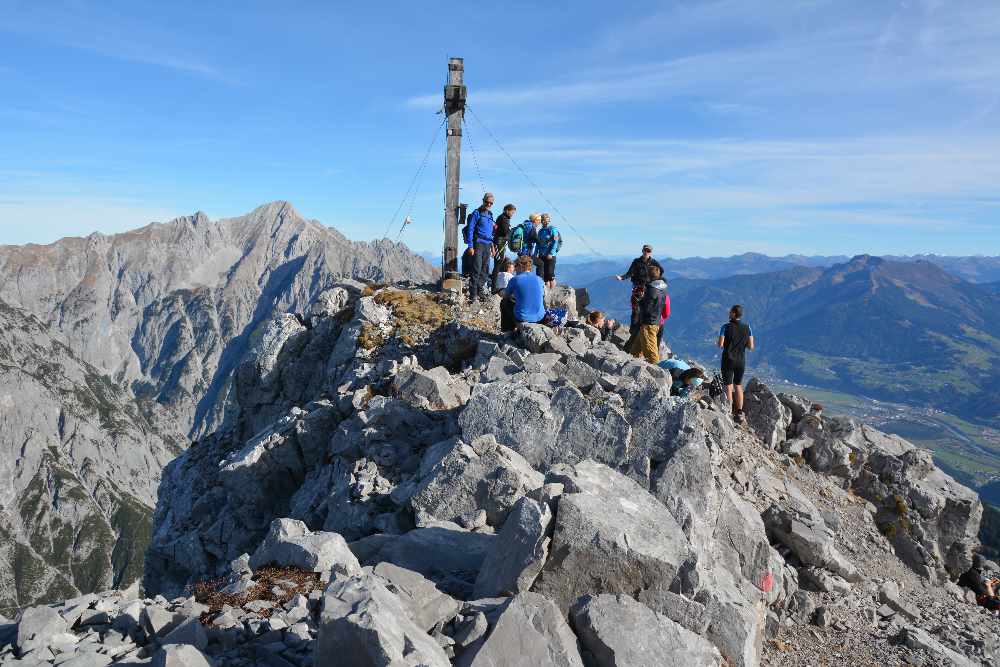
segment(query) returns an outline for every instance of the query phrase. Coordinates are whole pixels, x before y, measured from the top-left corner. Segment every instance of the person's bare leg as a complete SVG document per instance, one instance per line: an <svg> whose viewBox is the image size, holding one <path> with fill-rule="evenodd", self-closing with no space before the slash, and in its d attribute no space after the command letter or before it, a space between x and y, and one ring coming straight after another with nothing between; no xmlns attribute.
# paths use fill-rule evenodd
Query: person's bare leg
<svg viewBox="0 0 1000 667"><path fill-rule="evenodd" d="M743 389L742 385L735 385L735 402L734 406L737 411L741 412L743 409Z"/></svg>
<svg viewBox="0 0 1000 667"><path fill-rule="evenodd" d="M731 385L726 385L726 391L727 399L732 406L734 400L733 391L733 385L729 384Z"/></svg>

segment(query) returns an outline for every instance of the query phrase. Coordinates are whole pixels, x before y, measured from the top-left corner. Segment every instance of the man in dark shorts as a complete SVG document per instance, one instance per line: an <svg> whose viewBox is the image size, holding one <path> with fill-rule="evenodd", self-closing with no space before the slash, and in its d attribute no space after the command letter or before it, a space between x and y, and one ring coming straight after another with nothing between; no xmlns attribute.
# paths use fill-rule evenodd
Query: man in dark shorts
<svg viewBox="0 0 1000 667"><path fill-rule="evenodd" d="M727 396L732 405L734 422L739 423L743 422L743 389L742 385L745 368L745 353L747 349L753 350L755 346L751 327L741 321L743 310L741 305L733 305L729 313L729 321L721 327L717 344L723 351L721 359L721 374L726 388Z"/></svg>

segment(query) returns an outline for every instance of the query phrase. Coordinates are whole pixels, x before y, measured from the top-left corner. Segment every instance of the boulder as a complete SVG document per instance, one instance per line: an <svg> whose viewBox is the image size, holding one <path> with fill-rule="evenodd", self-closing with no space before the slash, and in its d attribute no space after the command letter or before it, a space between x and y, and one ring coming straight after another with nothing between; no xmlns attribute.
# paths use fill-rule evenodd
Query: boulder
<svg viewBox="0 0 1000 667"><path fill-rule="evenodd" d="M744 413L751 428L760 439L770 448L777 448L779 444L785 440L788 427L792 420L792 413L772 390L754 377L746 387L744 398Z"/></svg>
<svg viewBox="0 0 1000 667"><path fill-rule="evenodd" d="M685 596L663 589L655 589L641 592L638 601L642 603L654 611L665 616L676 623L696 634L701 635L705 634L709 624L706 606Z"/></svg>
<svg viewBox="0 0 1000 667"><path fill-rule="evenodd" d="M578 319L577 290L567 285L557 285L557 286L545 289L545 302L546 308L553 309L566 309L567 320L574 320Z"/></svg>
<svg viewBox="0 0 1000 667"><path fill-rule="evenodd" d="M485 434L493 434L499 443L517 451L536 469L544 470L557 463L574 463L590 458L608 465L628 467L631 462L630 442L632 430L623 410L615 401L592 400L573 385L560 386L549 398L545 393L531 390L516 380L477 385L459 419L466 442Z"/></svg>
<svg viewBox="0 0 1000 667"><path fill-rule="evenodd" d="M849 581L857 582L861 580L861 576L857 569L836 549L832 535L820 514L805 514L801 512L773 505L762 515L770 538L789 547L803 564L824 568Z"/></svg>
<svg viewBox="0 0 1000 667"><path fill-rule="evenodd" d="M542 468L545 462L551 458L550 451L556 451L557 418L550 409L549 399L543 394L529 389L518 381L500 381L478 385L473 389L470 399L458 417L464 440L470 442L483 435L492 434L501 445L512 448L520 454L535 468Z"/></svg>
<svg viewBox="0 0 1000 667"><path fill-rule="evenodd" d="M439 585L442 590L452 595L463 598L470 594L476 578L487 555L494 547L497 536L493 534L469 532L454 524L442 522L413 530L398 536L375 536L377 543L366 549L362 561L367 565L374 565L383 561L417 572ZM359 551L360 543L352 543L352 548Z"/></svg>
<svg viewBox="0 0 1000 667"><path fill-rule="evenodd" d="M141 622L148 635L155 637L161 637L166 635L187 618L182 614L168 611L161 606L155 604L146 606L141 613Z"/></svg>
<svg viewBox="0 0 1000 667"><path fill-rule="evenodd" d="M469 385L459 378L455 378L441 365L425 371L418 367L405 367L394 378L393 387L402 399L416 407L426 407L432 410L449 410L460 406L468 400L470 391Z"/></svg>
<svg viewBox="0 0 1000 667"><path fill-rule="evenodd" d="M965 656L946 647L920 627L905 627L902 634L903 643L909 648L925 651L935 658L952 667L976 667L980 662L970 660Z"/></svg>
<svg viewBox="0 0 1000 667"><path fill-rule="evenodd" d="M70 628L64 619L55 609L45 606L27 608L22 614L18 624L16 646L22 655L28 652L47 648L54 635L67 632Z"/></svg>
<svg viewBox="0 0 1000 667"><path fill-rule="evenodd" d="M328 586L323 595L313 662L317 665L341 664L363 667L413 666L438 667L450 667L450 662L443 648L410 618L401 600L386 588L379 578L372 575L363 575L336 579Z"/></svg>
<svg viewBox="0 0 1000 667"><path fill-rule="evenodd" d="M461 604L450 596L438 589L435 584L418 573L384 561L374 567L373 573L385 581L388 589L399 597L408 611L411 619L427 633L439 623L450 621L459 611Z"/></svg>
<svg viewBox="0 0 1000 667"><path fill-rule="evenodd" d="M294 567L315 572L330 572L348 576L360 574L360 565L344 539L339 534L330 532L310 532L303 522L291 519L281 518L272 521L268 534L251 558L250 565L255 569L272 563L281 566Z"/></svg>
<svg viewBox="0 0 1000 667"><path fill-rule="evenodd" d="M540 487L544 477L534 470L520 454L497 443L491 434L475 439L470 446L458 441L438 460L420 482L410 502L419 523L427 519L458 522L460 518L482 509L486 511L486 524L493 526L502 525L513 505L530 490Z"/></svg>
<svg viewBox="0 0 1000 667"><path fill-rule="evenodd" d="M153 657L151 663L152 667L211 667L213 663L197 648L191 645L183 644L174 644L161 648Z"/></svg>
<svg viewBox="0 0 1000 667"><path fill-rule="evenodd" d="M656 613L626 594L584 596L575 603L570 613L573 624L583 646L592 656L591 664L597 667L645 667L653 665L675 665L687 667L718 667L722 661L719 651L704 639L663 615Z"/></svg>
<svg viewBox="0 0 1000 667"><path fill-rule="evenodd" d="M563 615L553 602L541 595L525 592L511 599L500 608L498 618L487 636L478 642L474 642L454 663L460 667L517 667L523 665L531 665L559 667L583 667L576 638L564 619Z"/></svg>
<svg viewBox="0 0 1000 667"><path fill-rule="evenodd" d="M204 650L208 643L208 638L199 617L193 617L186 620L181 623L163 638L161 643L164 645L175 644L184 644L191 645L200 650Z"/></svg>
<svg viewBox="0 0 1000 667"><path fill-rule="evenodd" d="M68 659L64 660L65 656L60 654L58 663L59 667L103 667L112 664L112 656L93 652L78 652Z"/></svg>
<svg viewBox="0 0 1000 667"><path fill-rule="evenodd" d="M700 583L701 587L696 596L696 600L705 606L709 622L705 636L733 667L755 667L759 665L765 634L766 610L760 594L735 580L728 570L720 568L703 574Z"/></svg>
<svg viewBox="0 0 1000 667"><path fill-rule="evenodd" d="M780 585L780 572L772 572L771 561L771 548L761 516L756 509L740 497L733 489L729 488L721 497L721 503L713 538L718 553L715 565L724 567L738 580L743 579L760 588L764 579L770 576L771 580Z"/></svg>
<svg viewBox="0 0 1000 667"><path fill-rule="evenodd" d="M680 571L693 565L693 555L682 531L667 509L635 482L603 465L589 460L572 467L565 467L550 480L564 484L564 493L560 496L553 537L547 562L533 589L547 596L565 610L582 595L589 593L637 593L646 589L670 588Z"/></svg>
<svg viewBox="0 0 1000 667"><path fill-rule="evenodd" d="M474 596L480 598L514 595L529 590L543 567L548 554L552 513L548 505L528 498L522 498L515 505L498 535L495 546L484 562L475 583Z"/></svg>
<svg viewBox="0 0 1000 667"><path fill-rule="evenodd" d="M517 332L519 342L528 350L532 352L541 352L545 351L548 341L555 335L554 331L545 325L539 324L525 323L518 325Z"/></svg>

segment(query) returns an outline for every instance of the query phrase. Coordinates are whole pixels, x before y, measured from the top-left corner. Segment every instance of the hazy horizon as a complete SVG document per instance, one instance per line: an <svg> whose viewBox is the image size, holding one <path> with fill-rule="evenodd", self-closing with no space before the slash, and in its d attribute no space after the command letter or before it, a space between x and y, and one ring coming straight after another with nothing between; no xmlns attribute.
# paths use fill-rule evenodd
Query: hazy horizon
<svg viewBox="0 0 1000 667"><path fill-rule="evenodd" d="M774 255L935 254L969 255L1000 246L1000 38L1000 5L982 2L877 4L855 1L782 4L722 0L690 3L638 3L609 12L604 4L580 3L568 14L562 7L398 6L390 23L376 6L279 8L251 2L236 13L210 6L112 2L100 5L12 3L0 7L0 80L7 94L0 104L0 243L50 242L68 235L111 233L204 210L212 219L239 216L267 201L282 199L353 239L396 238L400 219L389 225L440 123L438 111L448 55L464 56L470 108L463 140L462 200L475 205L485 187L496 194L497 204L517 203L520 216L556 206L586 238L586 243L552 210L566 240L565 252L625 255L645 241L673 256L724 256L750 251ZM413 198L400 207L415 220L402 237L413 249L434 252L441 232L444 145L439 136ZM544 191L542 198L503 153L508 151ZM467 38L477 30L490 36L484 49Z"/></svg>

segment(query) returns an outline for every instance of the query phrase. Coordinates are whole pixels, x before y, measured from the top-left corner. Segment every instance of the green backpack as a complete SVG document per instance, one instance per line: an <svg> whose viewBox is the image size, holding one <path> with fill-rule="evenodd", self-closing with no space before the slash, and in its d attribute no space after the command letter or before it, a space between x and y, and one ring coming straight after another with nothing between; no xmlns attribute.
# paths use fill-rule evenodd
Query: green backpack
<svg viewBox="0 0 1000 667"><path fill-rule="evenodd" d="M525 233L523 225L517 225L511 232L511 234L508 240L508 246L511 251L516 253L520 252L523 247Z"/></svg>

